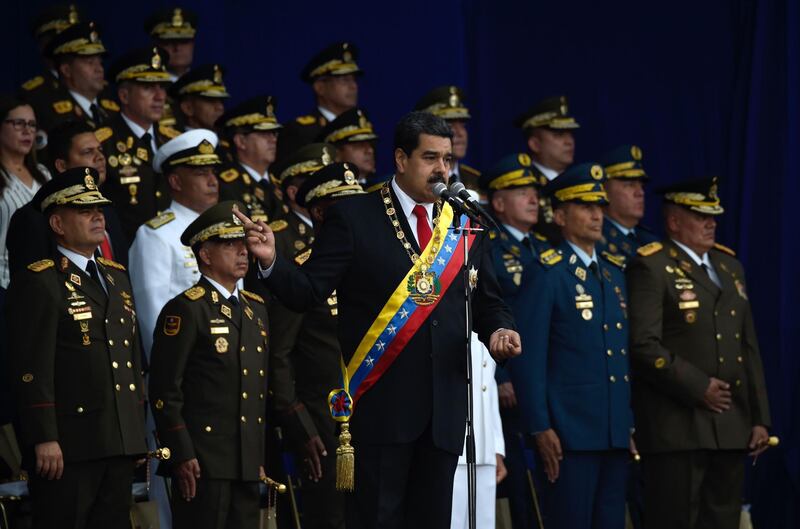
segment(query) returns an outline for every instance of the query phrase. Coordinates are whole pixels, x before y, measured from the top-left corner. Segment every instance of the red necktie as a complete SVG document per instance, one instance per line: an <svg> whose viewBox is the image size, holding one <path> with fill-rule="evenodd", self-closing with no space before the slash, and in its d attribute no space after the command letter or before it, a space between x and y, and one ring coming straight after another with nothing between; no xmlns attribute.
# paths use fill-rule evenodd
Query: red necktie
<svg viewBox="0 0 800 529"><path fill-rule="evenodd" d="M107 234L106 234L103 241L100 245L100 250L103 257L107 259L113 260L113 254L110 242Z"/></svg>
<svg viewBox="0 0 800 529"><path fill-rule="evenodd" d="M423 205L414 205L413 213L417 218L416 234L418 243L421 251L422 251L426 248L431 237L431 229L429 224L427 211Z"/></svg>

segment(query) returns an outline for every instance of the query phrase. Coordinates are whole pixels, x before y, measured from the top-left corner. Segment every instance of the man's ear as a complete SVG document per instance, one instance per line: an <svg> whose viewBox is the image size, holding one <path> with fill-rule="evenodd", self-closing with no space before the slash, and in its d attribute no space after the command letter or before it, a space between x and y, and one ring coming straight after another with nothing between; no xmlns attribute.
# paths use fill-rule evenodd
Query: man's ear
<svg viewBox="0 0 800 529"><path fill-rule="evenodd" d="M290 202L295 202L297 193L299 189L298 186L294 185L288 185L285 190L286 195Z"/></svg>
<svg viewBox="0 0 800 529"><path fill-rule="evenodd" d="M558 226L562 227L566 225L567 212L568 204L564 204L566 205L558 206L554 211L554 221Z"/></svg>
<svg viewBox="0 0 800 529"><path fill-rule="evenodd" d="M58 173L62 173L66 171L67 169L66 161L60 158L57 158L54 162L54 166Z"/></svg>
<svg viewBox="0 0 800 529"><path fill-rule="evenodd" d="M316 97L318 98L323 95L324 91L324 87L323 86L325 81L321 78L317 78L312 84L312 88Z"/></svg>
<svg viewBox="0 0 800 529"><path fill-rule="evenodd" d="M504 213L504 200L501 194L496 193L492 196L491 201L492 209L498 213Z"/></svg>
<svg viewBox="0 0 800 529"><path fill-rule="evenodd" d="M533 153L538 155L541 151L541 143L539 139L535 133L532 133L528 138L527 143L529 150Z"/></svg>
<svg viewBox="0 0 800 529"><path fill-rule="evenodd" d="M197 256L202 264L205 266L210 266L211 261L207 244L203 244L200 248Z"/></svg>
<svg viewBox="0 0 800 529"><path fill-rule="evenodd" d="M122 105L128 105L130 101L130 91L129 93L130 88L127 83L122 83L124 84L119 85L117 91L117 95L119 100Z"/></svg>
<svg viewBox="0 0 800 529"><path fill-rule="evenodd" d="M187 99L189 98L184 98L180 103L180 108L182 113L187 117L194 117L194 108L192 102Z"/></svg>
<svg viewBox="0 0 800 529"><path fill-rule="evenodd" d="M48 221L49 225L51 229L55 234L63 236L65 232L63 228L63 220L59 214L56 213L49 216Z"/></svg>
<svg viewBox="0 0 800 529"><path fill-rule="evenodd" d="M405 174L409 156L400 148L396 148L394 152L394 156L396 168L396 172L400 174Z"/></svg>
<svg viewBox="0 0 800 529"><path fill-rule="evenodd" d="M232 141L234 145L238 151L242 151L246 149L246 145L244 135L245 134L237 133L232 136Z"/></svg>

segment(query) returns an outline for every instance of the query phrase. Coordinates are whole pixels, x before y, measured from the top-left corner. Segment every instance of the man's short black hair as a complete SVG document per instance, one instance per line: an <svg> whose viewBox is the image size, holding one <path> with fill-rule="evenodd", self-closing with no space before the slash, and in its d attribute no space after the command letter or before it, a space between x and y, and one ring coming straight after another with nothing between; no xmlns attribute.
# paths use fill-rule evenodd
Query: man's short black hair
<svg viewBox="0 0 800 529"><path fill-rule="evenodd" d="M394 144L394 149L400 149L409 156L419 145L419 138L421 134L426 134L439 137L453 139L453 134L452 129L445 120L428 112L418 111L414 111L403 116L395 127Z"/></svg>
<svg viewBox="0 0 800 529"><path fill-rule="evenodd" d="M67 161L72 144L74 137L80 134L89 133L94 133L94 129L85 122L76 120L69 120L57 126L50 132L48 142L49 150L53 160L61 159Z"/></svg>

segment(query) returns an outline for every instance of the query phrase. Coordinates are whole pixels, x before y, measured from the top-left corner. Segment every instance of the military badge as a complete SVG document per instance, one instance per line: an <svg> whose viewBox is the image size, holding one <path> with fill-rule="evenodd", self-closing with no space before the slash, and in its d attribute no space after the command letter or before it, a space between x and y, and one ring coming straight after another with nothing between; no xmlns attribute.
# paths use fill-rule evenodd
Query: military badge
<svg viewBox="0 0 800 529"><path fill-rule="evenodd" d="M227 339L223 337L218 337L215 342L215 346L217 353L222 354L228 352L228 343Z"/></svg>
<svg viewBox="0 0 800 529"><path fill-rule="evenodd" d="M221 305L220 309L222 313L223 314L229 318L232 318L232 312L231 308L226 305Z"/></svg>
<svg viewBox="0 0 800 529"><path fill-rule="evenodd" d="M180 330L181 322L181 317L177 316L166 316L164 321L164 325L163 330L164 334L168 336L174 336L178 334Z"/></svg>
<svg viewBox="0 0 800 529"><path fill-rule="evenodd" d="M471 291L475 289L477 285L478 279L478 271L472 266L469 270L469 283L470 289Z"/></svg>
<svg viewBox="0 0 800 529"><path fill-rule="evenodd" d="M441 289L441 285L438 279L434 273L418 271L410 275L407 283L407 287L410 297L417 305L422 306L430 305L436 302L439 296Z"/></svg>
<svg viewBox="0 0 800 529"><path fill-rule="evenodd" d="M741 280L737 279L736 279L734 283L738 293L740 297L748 301L748 297L746 291L745 286Z"/></svg>

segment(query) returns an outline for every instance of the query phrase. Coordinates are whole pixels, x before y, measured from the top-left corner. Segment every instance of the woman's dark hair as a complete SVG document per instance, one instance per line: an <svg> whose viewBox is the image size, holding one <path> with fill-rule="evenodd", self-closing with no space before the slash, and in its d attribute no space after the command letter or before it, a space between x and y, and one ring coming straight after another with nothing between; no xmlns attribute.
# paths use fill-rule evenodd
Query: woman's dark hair
<svg viewBox="0 0 800 529"><path fill-rule="evenodd" d="M76 120L69 120L53 128L50 132L48 140L48 152L53 163L58 159L67 160L72 146L72 142L74 137L80 134L93 133L94 129L85 122Z"/></svg>
<svg viewBox="0 0 800 529"><path fill-rule="evenodd" d="M452 129L445 120L428 112L416 111L407 114L401 118L395 128L394 141L394 148L403 150L409 156L419 145L419 140L420 134L425 134L452 139L453 137Z"/></svg>
<svg viewBox="0 0 800 529"><path fill-rule="evenodd" d="M12 110L21 106L30 106L30 104L14 95L10 94L0 94L0 122L4 121ZM46 181L45 175L39 170L36 160L36 148L34 144L29 153L24 158L24 164L34 179L40 184L44 184ZM3 173L0 176L0 196L2 196L8 184L8 180L10 172L0 158L0 171Z"/></svg>

